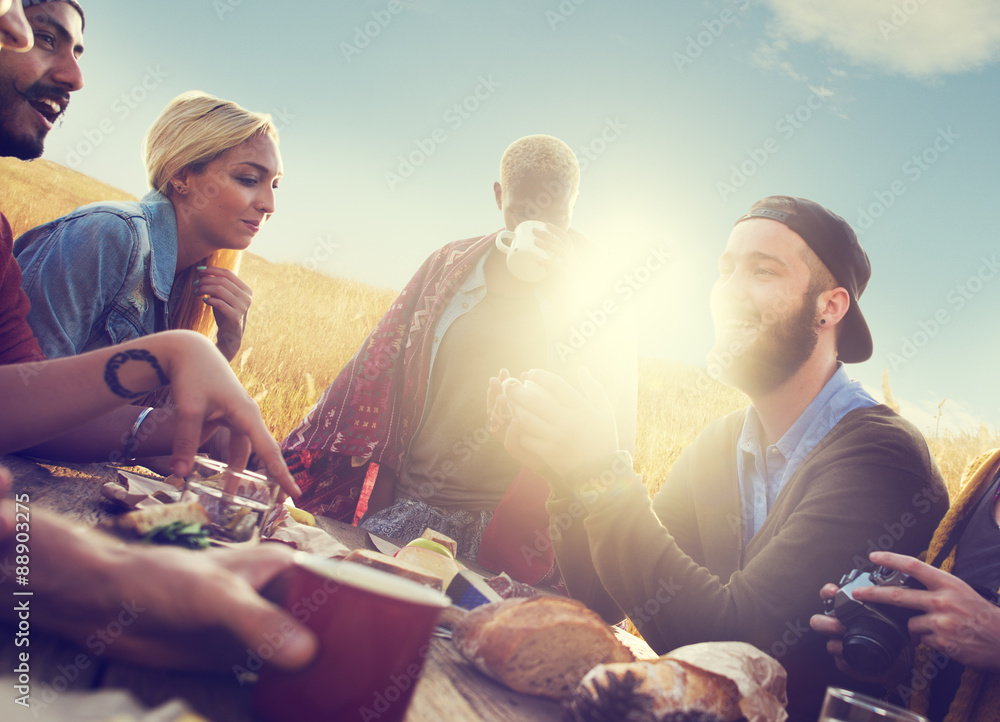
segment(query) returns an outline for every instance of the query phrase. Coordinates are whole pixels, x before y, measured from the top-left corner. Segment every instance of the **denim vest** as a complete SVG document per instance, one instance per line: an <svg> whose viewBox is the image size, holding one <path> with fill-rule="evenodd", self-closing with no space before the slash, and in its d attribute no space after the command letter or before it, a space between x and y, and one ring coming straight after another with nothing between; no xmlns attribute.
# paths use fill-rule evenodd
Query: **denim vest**
<svg viewBox="0 0 1000 722"><path fill-rule="evenodd" d="M71 213L20 235L13 251L22 270L22 287L32 303L28 321L48 358L63 357L113 345L169 328L168 301L176 270L177 254L177 224L172 202L158 191L150 191L138 202L102 202L82 206Z"/></svg>

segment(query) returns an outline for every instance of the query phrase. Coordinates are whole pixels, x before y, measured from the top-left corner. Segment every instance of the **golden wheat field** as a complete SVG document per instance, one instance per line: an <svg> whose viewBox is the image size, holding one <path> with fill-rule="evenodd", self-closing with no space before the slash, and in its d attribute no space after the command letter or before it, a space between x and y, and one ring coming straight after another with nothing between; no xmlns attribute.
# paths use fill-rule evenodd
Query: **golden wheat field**
<svg viewBox="0 0 1000 722"><path fill-rule="evenodd" d="M294 264L275 264L249 253L244 255L240 274L255 292L242 349L233 362L234 370L259 405L270 431L279 439L284 437L304 416L356 350L395 297L397 291L374 288L348 280L329 277ZM652 493L659 488L680 452L709 422L746 404L746 398L739 392L714 382L704 392L695 384L698 368L654 359L640 359L636 464ZM91 201L133 198L128 194L47 160L28 163L0 158L0 208L10 221L16 234ZM957 489L962 471L970 460L987 449L1000 446L1000 431L983 426L979 429L937 433L927 439L953 495Z"/></svg>

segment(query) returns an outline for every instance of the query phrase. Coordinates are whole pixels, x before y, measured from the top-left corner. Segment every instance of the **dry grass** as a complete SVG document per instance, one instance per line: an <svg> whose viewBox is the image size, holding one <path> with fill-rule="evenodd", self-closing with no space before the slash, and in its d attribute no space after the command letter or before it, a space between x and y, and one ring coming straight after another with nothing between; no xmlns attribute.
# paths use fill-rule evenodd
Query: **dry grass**
<svg viewBox="0 0 1000 722"><path fill-rule="evenodd" d="M0 209L7 216L16 237L26 230L65 214L82 205L99 200L135 200L134 196L83 174L47 160L26 162L0 156Z"/></svg>
<svg viewBox="0 0 1000 722"><path fill-rule="evenodd" d="M349 280L331 278L292 264L274 264L246 253L240 274L255 291L243 349L234 362L234 369L260 405L269 430L280 440L297 425L356 350L397 294L393 290L372 288ZM651 359L640 360L636 464L653 494L661 486L678 455L709 422L746 404L745 395L712 381L703 392L698 387L698 368ZM0 158L0 209L8 216L16 234L94 200L133 198L128 194L46 160L29 163ZM966 464L983 451L1000 446L1000 430L983 427L974 431L936 433L927 440L953 495Z"/></svg>
<svg viewBox="0 0 1000 722"><path fill-rule="evenodd" d="M255 290L242 351L234 361L234 367L248 391L258 402L270 431L279 439L284 438L301 420L357 349L396 296L396 291L373 288L356 282L328 277L295 264L273 264L251 254L244 254L240 275Z"/></svg>
<svg viewBox="0 0 1000 722"><path fill-rule="evenodd" d="M665 480L670 469L683 449L692 442L699 432L712 421L746 405L747 397L739 391L709 380L705 391L699 389L699 370L694 367L660 360L642 358L639 367L639 393L637 414L636 469L642 475L651 494L655 494Z"/></svg>
<svg viewBox="0 0 1000 722"><path fill-rule="evenodd" d="M959 489L963 471L970 461L986 451L1000 447L1000 430L990 428L983 424L975 431L964 430L960 432L947 431L938 433L927 438L929 447L939 466L947 484L950 497L954 499Z"/></svg>

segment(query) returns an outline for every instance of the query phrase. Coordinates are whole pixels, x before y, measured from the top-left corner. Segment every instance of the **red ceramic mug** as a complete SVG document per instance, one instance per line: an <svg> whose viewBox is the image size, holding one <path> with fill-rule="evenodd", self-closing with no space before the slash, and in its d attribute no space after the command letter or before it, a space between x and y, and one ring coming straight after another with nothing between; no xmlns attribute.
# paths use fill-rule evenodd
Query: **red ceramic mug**
<svg viewBox="0 0 1000 722"><path fill-rule="evenodd" d="M440 612L451 603L445 594L397 576L352 563L330 560L298 552L284 599L284 608L319 637L319 650L315 659L303 670L288 672L271 667L263 668L253 696L256 710L266 719L275 722L315 720L354 720L396 722L403 717L430 650L430 636Z"/></svg>

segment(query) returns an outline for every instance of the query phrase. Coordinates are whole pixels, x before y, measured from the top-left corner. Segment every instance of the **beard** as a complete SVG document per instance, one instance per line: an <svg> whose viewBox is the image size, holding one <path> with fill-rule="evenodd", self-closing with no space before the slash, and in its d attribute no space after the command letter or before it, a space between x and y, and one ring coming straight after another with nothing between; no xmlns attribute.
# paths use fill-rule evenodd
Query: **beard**
<svg viewBox="0 0 1000 722"><path fill-rule="evenodd" d="M18 117L27 101L40 97L62 97L67 95L64 90L36 82L23 91L18 90L13 81L0 79L0 156L14 157L23 160L32 160L41 156L44 150L44 142L47 131L34 134L18 128Z"/></svg>
<svg viewBox="0 0 1000 722"><path fill-rule="evenodd" d="M720 380L752 397L764 395L774 390L790 379L810 357L818 342L818 333L815 326L815 302L821 290L810 285L798 309L789 315L763 327L752 341L738 352L721 348L717 345L710 356L727 361L721 364Z"/></svg>
<svg viewBox="0 0 1000 722"><path fill-rule="evenodd" d="M12 157L27 161L36 159L41 156L44 150L43 140L26 136L19 137L7 132L0 119L0 157Z"/></svg>

